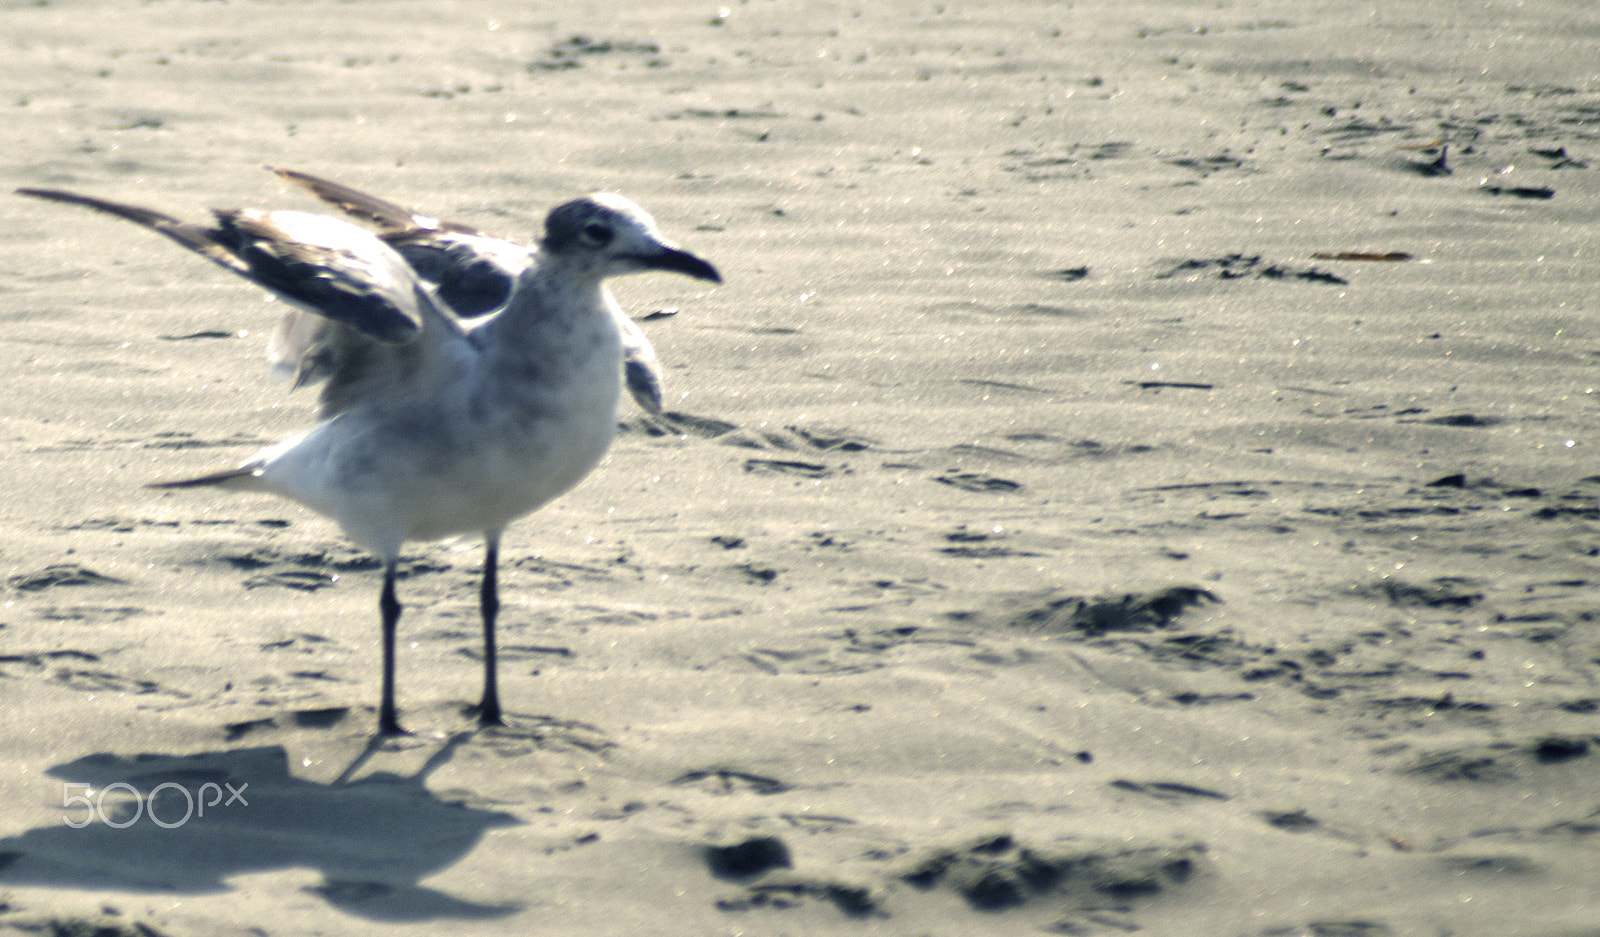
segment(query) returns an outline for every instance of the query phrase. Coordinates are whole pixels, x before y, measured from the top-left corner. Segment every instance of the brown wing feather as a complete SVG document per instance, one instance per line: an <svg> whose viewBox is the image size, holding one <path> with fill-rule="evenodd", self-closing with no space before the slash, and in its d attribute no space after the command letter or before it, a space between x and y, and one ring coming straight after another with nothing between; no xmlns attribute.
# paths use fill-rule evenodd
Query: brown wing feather
<svg viewBox="0 0 1600 937"><path fill-rule="evenodd" d="M236 273L249 276L249 268L228 246L218 240L216 231L199 225L188 223L155 211L131 205L109 201L62 190L39 188L18 188L17 194L85 207L128 220L162 234L185 247Z"/></svg>
<svg viewBox="0 0 1600 937"><path fill-rule="evenodd" d="M358 239L350 245L306 243L282 228L295 214L220 209L214 212L219 223L215 228L187 223L154 210L56 189L20 188L17 194L88 208L139 224L274 292L381 342L407 342L414 338L422 327L408 288L385 274L386 261L379 253L363 252ZM370 237L352 226L344 226L353 236ZM395 256L395 269L405 268L403 260Z"/></svg>
<svg viewBox="0 0 1600 937"><path fill-rule="evenodd" d="M320 199L336 206L347 213L367 220L379 225L387 232L410 230L445 231L465 234L482 235L479 231L466 225L435 219L415 212L402 206L339 183L296 170L267 165L269 171L304 188Z"/></svg>

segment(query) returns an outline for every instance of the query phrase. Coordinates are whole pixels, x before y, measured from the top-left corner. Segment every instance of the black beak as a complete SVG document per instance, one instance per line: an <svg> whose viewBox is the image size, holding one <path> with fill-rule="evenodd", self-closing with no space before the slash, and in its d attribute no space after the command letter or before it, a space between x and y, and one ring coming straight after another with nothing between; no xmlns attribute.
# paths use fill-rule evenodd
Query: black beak
<svg viewBox="0 0 1600 937"><path fill-rule="evenodd" d="M722 279L718 271L708 262L688 252L675 248L668 248L644 261L647 268L680 273L698 279L721 283Z"/></svg>

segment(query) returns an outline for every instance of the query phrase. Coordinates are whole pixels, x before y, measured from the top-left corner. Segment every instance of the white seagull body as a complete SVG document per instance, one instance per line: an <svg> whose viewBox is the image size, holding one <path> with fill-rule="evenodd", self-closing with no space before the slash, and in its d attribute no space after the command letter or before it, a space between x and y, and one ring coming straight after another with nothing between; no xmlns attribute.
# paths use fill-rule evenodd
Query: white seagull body
<svg viewBox="0 0 1600 937"><path fill-rule="evenodd" d="M504 527L574 487L599 463L611 442L622 385L625 317L603 286L605 277L661 269L720 283L713 266L665 241L646 212L617 195L596 195L563 204L550 213L539 249L520 265L493 317L467 326L438 296L448 294L380 237L337 219L297 212L218 211L216 227L187 224L156 212L59 190L19 189L20 194L90 207L147 226L264 287L294 305L275 337L270 357L304 382L322 380L321 421L312 430L259 452L237 468L152 487L211 487L276 493L335 520L351 538L382 558L383 684L378 731L401 733L394 698L394 641L401 607L394 593L401 544L480 531L487 545L480 601L484 625L485 680L477 717L482 725L502 724L495 665L498 545ZM514 244L493 247L515 261Z"/></svg>

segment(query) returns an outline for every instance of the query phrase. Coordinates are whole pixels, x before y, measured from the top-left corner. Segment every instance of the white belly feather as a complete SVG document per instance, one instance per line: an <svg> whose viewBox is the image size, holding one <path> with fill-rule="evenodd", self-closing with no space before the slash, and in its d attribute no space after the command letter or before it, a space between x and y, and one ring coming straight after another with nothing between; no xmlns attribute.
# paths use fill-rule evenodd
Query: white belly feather
<svg viewBox="0 0 1600 937"><path fill-rule="evenodd" d="M560 370L541 381L513 380L479 355L466 356L451 372L394 399L369 400L260 455L263 467L252 486L287 497L336 520L352 539L385 556L397 553L401 542L499 530L574 487L601 461L613 437L621 384L621 345L614 322L593 316L577 341L566 343L569 354L545 366Z"/></svg>

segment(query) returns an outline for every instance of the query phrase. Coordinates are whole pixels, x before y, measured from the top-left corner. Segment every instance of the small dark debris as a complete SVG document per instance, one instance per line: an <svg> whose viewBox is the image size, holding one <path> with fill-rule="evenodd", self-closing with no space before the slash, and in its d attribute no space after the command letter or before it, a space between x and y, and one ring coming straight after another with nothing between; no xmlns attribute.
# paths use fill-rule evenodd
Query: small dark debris
<svg viewBox="0 0 1600 937"><path fill-rule="evenodd" d="M732 879L749 878L775 868L792 868L792 859L787 845L778 837L766 836L752 838L736 844L725 846L707 846L705 850L706 860L712 874L719 878Z"/></svg>
<svg viewBox="0 0 1600 937"><path fill-rule="evenodd" d="M58 586L69 586L123 584L123 580L102 574L78 564L54 564L34 573L14 575L7 580L7 585L19 591L37 591Z"/></svg>
<svg viewBox="0 0 1600 937"><path fill-rule="evenodd" d="M746 575L751 580L764 584L768 584L774 581L780 573L776 568L749 563L737 565L735 568Z"/></svg>
<svg viewBox="0 0 1600 937"><path fill-rule="evenodd" d="M1169 279L1183 275L1191 275L1213 270L1218 279L1233 280L1254 277L1274 280L1297 279L1308 282L1335 284L1347 284L1347 280L1313 267L1302 270L1293 270L1278 264L1265 263L1261 255L1247 255L1232 253L1217 258L1185 260L1163 273L1156 274L1154 279Z"/></svg>
<svg viewBox="0 0 1600 937"><path fill-rule="evenodd" d="M301 710L291 713L292 719L296 726L304 728L328 728L340 722L347 716L349 711L347 707L329 707L316 709Z"/></svg>
<svg viewBox="0 0 1600 937"><path fill-rule="evenodd" d="M1303 808L1290 811L1264 811L1260 815L1268 824L1276 828L1290 832L1301 832L1316 828L1320 825L1319 821L1307 814Z"/></svg>
<svg viewBox="0 0 1600 937"><path fill-rule="evenodd" d="M237 337L237 333L218 330L204 330L186 334L158 335L159 340L170 341L182 341L206 339L229 339Z"/></svg>
<svg viewBox="0 0 1600 937"><path fill-rule="evenodd" d="M1016 616L1011 623L1019 627L1077 631L1088 637L1096 637L1114 631L1146 631L1163 628L1190 608L1209 602L1218 603L1223 601L1209 590L1187 586L1175 586L1140 594L1130 593L1114 598L1086 598L1069 595L1053 598Z"/></svg>
<svg viewBox="0 0 1600 937"><path fill-rule="evenodd" d="M1493 196L1508 195L1519 198L1537 200L1551 200L1556 193L1553 188L1545 187L1532 187L1520 186L1516 187L1484 186L1482 190Z"/></svg>
<svg viewBox="0 0 1600 937"><path fill-rule="evenodd" d="M1006 910L1041 899L1075 895L1079 900L1134 899L1152 895L1192 878L1206 852L1204 845L1154 846L1105 846L1081 845L1072 849L1041 848L1024 844L1007 835L973 845L933 851L899 876L903 882L925 891L946 883L976 910L990 912Z"/></svg>
<svg viewBox="0 0 1600 937"><path fill-rule="evenodd" d="M1118 779L1110 782L1111 787L1129 792L1145 794L1162 799L1175 799L1181 797L1191 797L1226 801L1232 799L1229 795L1216 791L1178 782L1156 782L1142 783L1124 779Z"/></svg>
<svg viewBox="0 0 1600 937"><path fill-rule="evenodd" d="M879 912L878 903L870 888L862 886L854 886L828 882L823 888L823 895L829 900L843 913L852 917L864 917Z"/></svg>
<svg viewBox="0 0 1600 937"><path fill-rule="evenodd" d="M1563 146L1550 149L1532 148L1531 153L1543 157L1552 161L1548 168L1553 170L1567 168L1587 168L1589 164L1585 161L1571 158Z"/></svg>
<svg viewBox="0 0 1600 937"><path fill-rule="evenodd" d="M700 417L676 411L669 411L661 415L660 420L674 431L686 436L691 435L703 438L719 438L740 428L735 424L712 418Z"/></svg>
<svg viewBox="0 0 1600 937"><path fill-rule="evenodd" d="M969 543L984 542L990 540L992 535L988 532L970 530L963 524L944 535L946 540L953 543Z"/></svg>
<svg viewBox="0 0 1600 937"><path fill-rule="evenodd" d="M781 793L790 789L788 785L776 779L734 769L724 768L690 770L669 782L675 786L698 785L710 787L714 793L731 793L737 790L747 790L760 795L769 795Z"/></svg>
<svg viewBox="0 0 1600 937"><path fill-rule="evenodd" d="M1600 520L1600 506L1586 505L1573 506L1563 505L1548 505L1535 510L1531 516L1540 519L1551 519L1559 517L1573 517L1585 520Z"/></svg>
<svg viewBox="0 0 1600 937"><path fill-rule="evenodd" d="M1540 764L1555 764L1575 759L1587 755L1590 749L1590 744L1587 738L1553 736L1542 739L1531 749L1535 758Z"/></svg>
<svg viewBox="0 0 1600 937"><path fill-rule="evenodd" d="M89 652L73 649L60 649L33 653L20 653L0 654L0 663L26 663L36 667L43 666L46 660L57 660L64 659L79 660L87 662L97 662L101 659L99 655Z"/></svg>
<svg viewBox="0 0 1600 937"><path fill-rule="evenodd" d="M1439 154L1437 158L1428 162L1410 161L1405 162L1405 168L1420 175L1428 177L1438 177L1450 175L1453 171L1447 163L1448 146L1441 146Z"/></svg>
<svg viewBox="0 0 1600 937"><path fill-rule="evenodd" d="M1022 489L1021 483L1002 478L976 473L948 470L944 474L934 477L934 481L952 487L971 492L1010 492Z"/></svg>
<svg viewBox="0 0 1600 937"><path fill-rule="evenodd" d="M827 465L794 460L760 459L748 459L744 464L744 471L758 473L793 474L814 478L822 478L834 473Z"/></svg>
<svg viewBox="0 0 1600 937"><path fill-rule="evenodd" d="M1359 919L1338 919L1336 920L1315 920L1310 922L1302 929L1297 928L1296 932L1314 937L1392 937L1394 931L1387 924Z"/></svg>
<svg viewBox="0 0 1600 937"><path fill-rule="evenodd" d="M1255 699L1255 694L1246 692L1227 694L1203 694L1192 692L1181 692L1173 695L1169 698L1177 704L1186 706L1197 705L1207 705L1220 702L1229 702L1250 701Z"/></svg>
<svg viewBox="0 0 1600 937"><path fill-rule="evenodd" d="M1421 422L1433 425L1470 428L1492 427L1502 422L1501 418L1481 416L1473 414L1454 414L1430 419Z"/></svg>
<svg viewBox="0 0 1600 937"><path fill-rule="evenodd" d="M225 741L233 742L255 731L275 727L275 721L270 718L262 718L231 723L224 725Z"/></svg>
<svg viewBox="0 0 1600 937"><path fill-rule="evenodd" d="M1148 380L1150 381L1126 382L1127 383L1135 383L1142 389L1156 389L1163 388L1209 390L1214 389L1214 385L1210 383L1167 381Z"/></svg>
<svg viewBox="0 0 1600 937"><path fill-rule="evenodd" d="M1391 604L1401 607L1462 608L1471 606L1483 599L1483 593L1463 590L1457 583L1446 580L1440 580L1422 586L1394 580L1385 580L1376 586L1376 591L1387 598Z"/></svg>
<svg viewBox="0 0 1600 937"><path fill-rule="evenodd" d="M817 898L831 902L840 912L852 917L867 917L881 914L878 901L869 887L779 873L759 880L747 886L747 893L741 897L718 899L715 906L724 912L741 912L764 908L786 909L795 907L806 898Z"/></svg>
<svg viewBox="0 0 1600 937"><path fill-rule="evenodd" d="M861 452L871 448L871 443L867 440L844 433L811 429L791 425L786 428L813 448L822 451Z"/></svg>
<svg viewBox="0 0 1600 937"><path fill-rule="evenodd" d="M1113 898L1120 899L1154 896L1162 890L1162 884L1154 875L1138 875L1115 879L1096 886L1097 890ZM1179 864L1184 878L1189 874L1188 867Z"/></svg>
<svg viewBox="0 0 1600 937"><path fill-rule="evenodd" d="M243 582L244 588L251 589L267 586L277 586L302 591L315 591L333 585L338 577L317 570L291 569L253 577Z"/></svg>
<svg viewBox="0 0 1600 937"><path fill-rule="evenodd" d="M1349 280L1328 272L1319 270L1314 267L1295 274L1296 278L1310 282L1337 285L1348 284Z"/></svg>
<svg viewBox="0 0 1600 937"><path fill-rule="evenodd" d="M1428 754L1420 757L1407 769L1408 773L1439 782L1495 782L1510 778L1510 772L1498 758L1486 753L1470 751L1447 751Z"/></svg>
<svg viewBox="0 0 1600 937"><path fill-rule="evenodd" d="M656 56L660 53L660 47L654 43L619 40L596 40L584 35L574 35L566 40L553 44L542 58L529 64L528 71L541 70L551 71L571 69L581 67L580 57L616 53ZM655 58L650 64L665 64Z"/></svg>
<svg viewBox="0 0 1600 937"><path fill-rule="evenodd" d="M1001 834L997 836L981 839L969 846L967 851L978 854L998 854L1006 852L1015 847L1017 841L1009 834Z"/></svg>
<svg viewBox="0 0 1600 937"><path fill-rule="evenodd" d="M961 892L974 908L984 911L997 911L1023 904L1027 900L1023 884L1016 873L1008 869L989 869L962 887Z"/></svg>
<svg viewBox="0 0 1600 937"><path fill-rule="evenodd" d="M1316 252L1311 255L1312 259L1347 261L1378 262L1403 262L1412 259L1412 255L1405 252L1371 252L1341 251L1339 252Z"/></svg>

